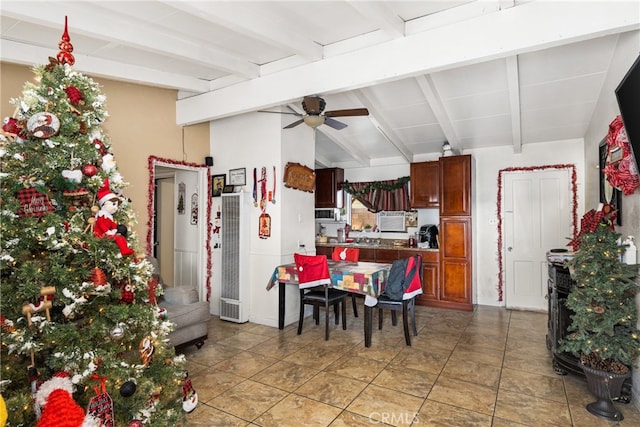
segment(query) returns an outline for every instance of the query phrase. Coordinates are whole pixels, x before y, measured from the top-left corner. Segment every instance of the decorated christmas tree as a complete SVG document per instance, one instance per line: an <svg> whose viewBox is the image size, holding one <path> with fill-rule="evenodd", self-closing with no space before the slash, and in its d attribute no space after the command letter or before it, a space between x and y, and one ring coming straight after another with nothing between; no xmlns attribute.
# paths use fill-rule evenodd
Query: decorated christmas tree
<svg viewBox="0 0 640 427"><path fill-rule="evenodd" d="M101 129L108 117L105 97L92 79L74 70L73 48L65 25L59 53L45 65L34 67L35 81L25 83L21 97L10 101L16 107L13 116L5 119L0 137L1 196L0 203L1 246L0 251L0 317L2 334L0 391L9 415L8 425L79 425L85 417L106 426L178 425L184 417L185 391L192 391L184 369L184 357L176 355L167 338L172 327L156 304L156 296L162 292L154 278L153 265L137 252L137 236L130 230L136 219L124 191L127 185L118 171L108 138Z"/></svg>
<svg viewBox="0 0 640 427"><path fill-rule="evenodd" d="M636 326L638 317L636 309L635 296L639 289L634 280L638 272L638 265L629 265L621 262L621 256L626 248L618 244L620 234L615 231L612 224L613 217L605 211L589 211L582 220L582 231L576 242L576 254L569 264L572 277L576 282L567 299L566 306L573 311L567 337L562 343L562 350L570 352L580 359L582 363L596 369L621 374L629 372L630 367L636 364L640 349L640 333Z"/></svg>

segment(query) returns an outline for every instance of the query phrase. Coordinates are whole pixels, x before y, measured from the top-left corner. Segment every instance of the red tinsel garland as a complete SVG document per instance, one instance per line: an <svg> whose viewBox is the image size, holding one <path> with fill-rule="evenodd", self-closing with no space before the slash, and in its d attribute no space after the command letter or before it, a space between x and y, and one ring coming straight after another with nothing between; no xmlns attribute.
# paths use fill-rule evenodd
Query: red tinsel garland
<svg viewBox="0 0 640 427"><path fill-rule="evenodd" d="M503 173L519 171L531 171L551 169L571 169L572 195L572 216L573 236L574 240L576 236L577 216L577 179L576 166L572 164L560 164L558 165L550 165L527 167L516 167L506 168L499 171L498 178L497 208L498 222L498 266L499 268L497 289L498 293L498 301L503 301L503 267L502 246L503 242L502 227L502 215L501 211L502 199L502 181Z"/></svg>
<svg viewBox="0 0 640 427"><path fill-rule="evenodd" d="M148 161L149 180L148 191L148 203L147 207L148 213L146 246L146 252L148 256L152 256L153 218L153 211L155 191L155 179L154 172L156 163L202 168L206 168L205 165L180 161L153 156L149 156ZM210 301L211 289L212 253L211 249L210 238L206 238L207 263L206 272L206 290L207 288L206 300ZM212 197L207 197L208 202L206 215L207 227L207 236L211 236L212 228L211 219ZM212 183L209 176L207 179L208 184L207 195L212 194Z"/></svg>

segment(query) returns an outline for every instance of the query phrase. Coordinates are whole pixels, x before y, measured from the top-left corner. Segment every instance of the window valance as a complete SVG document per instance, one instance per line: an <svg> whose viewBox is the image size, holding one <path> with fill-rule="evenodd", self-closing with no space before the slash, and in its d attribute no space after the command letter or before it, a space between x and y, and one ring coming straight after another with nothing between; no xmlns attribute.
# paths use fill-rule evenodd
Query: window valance
<svg viewBox="0 0 640 427"><path fill-rule="evenodd" d="M353 183L346 181L342 184L342 189L350 194L364 205L370 212L389 211L410 211L410 204L408 184L411 177L407 176L393 180L366 182L359 182Z"/></svg>

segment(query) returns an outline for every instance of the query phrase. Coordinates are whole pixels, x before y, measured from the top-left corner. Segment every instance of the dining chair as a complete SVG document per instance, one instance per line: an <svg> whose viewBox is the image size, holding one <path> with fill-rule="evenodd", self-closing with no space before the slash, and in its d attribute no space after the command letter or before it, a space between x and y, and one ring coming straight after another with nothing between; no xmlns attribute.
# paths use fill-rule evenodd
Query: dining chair
<svg viewBox="0 0 640 427"><path fill-rule="evenodd" d="M301 335L304 318L304 311L305 305L313 305L313 316L316 323L319 324L319 309L324 306L325 312L325 340L329 340L329 307L333 305L334 309L335 325L339 323L338 305L341 305L342 329L346 331L346 300L347 292L330 288L331 280L328 265L328 260L326 255L307 255L294 253L294 259L298 275L300 295L300 310L297 335Z"/></svg>
<svg viewBox="0 0 640 427"><path fill-rule="evenodd" d="M383 320L383 309L391 310L392 316L392 324L397 326L397 319L396 312L402 311L405 340L407 346L411 346L411 339L409 331L408 320L410 314L414 337L418 335L415 319L415 297L423 293L422 288L423 273L422 258L421 254L415 254L410 257L394 261L391 268L385 289L379 297L376 306L379 310L379 330L382 330Z"/></svg>
<svg viewBox="0 0 640 427"><path fill-rule="evenodd" d="M337 261L358 262L359 258L359 248L335 247L332 253L332 260ZM352 305L354 317L358 317L356 295L355 293L348 293L351 295Z"/></svg>

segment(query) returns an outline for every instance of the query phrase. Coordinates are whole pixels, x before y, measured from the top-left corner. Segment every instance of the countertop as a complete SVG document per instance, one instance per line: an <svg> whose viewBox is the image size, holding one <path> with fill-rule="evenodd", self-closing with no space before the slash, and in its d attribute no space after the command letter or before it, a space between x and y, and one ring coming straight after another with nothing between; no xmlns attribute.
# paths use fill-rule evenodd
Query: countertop
<svg viewBox="0 0 640 427"><path fill-rule="evenodd" d="M409 247L405 245L403 246L398 246L394 245L392 241L391 242L371 243L362 242L358 243L341 243L333 242L321 243L316 241L316 247L333 247L337 246L344 247L367 248L374 249L392 249L412 251L430 251L437 252L440 250L436 248L429 248Z"/></svg>

